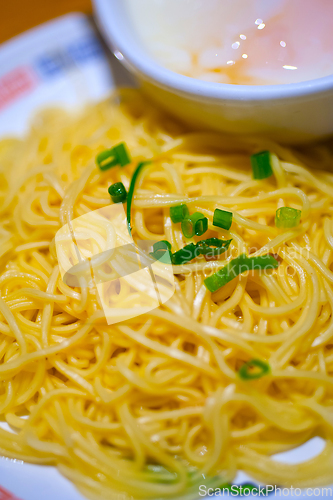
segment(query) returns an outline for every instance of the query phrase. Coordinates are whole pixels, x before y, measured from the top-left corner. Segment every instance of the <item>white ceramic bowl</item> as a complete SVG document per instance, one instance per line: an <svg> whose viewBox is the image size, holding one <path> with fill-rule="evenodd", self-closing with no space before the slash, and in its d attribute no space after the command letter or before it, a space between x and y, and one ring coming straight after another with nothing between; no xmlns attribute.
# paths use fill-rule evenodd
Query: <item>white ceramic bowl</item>
<svg viewBox="0 0 333 500"><path fill-rule="evenodd" d="M170 112L194 126L202 128L209 128L235 134L261 134L285 143L297 143L325 137L333 133L333 75L305 82L279 85L252 86L214 83L202 81L175 73L161 66L148 55L131 24L124 0L94 0L97 23L114 53L139 80L144 91L149 93L150 97Z"/></svg>

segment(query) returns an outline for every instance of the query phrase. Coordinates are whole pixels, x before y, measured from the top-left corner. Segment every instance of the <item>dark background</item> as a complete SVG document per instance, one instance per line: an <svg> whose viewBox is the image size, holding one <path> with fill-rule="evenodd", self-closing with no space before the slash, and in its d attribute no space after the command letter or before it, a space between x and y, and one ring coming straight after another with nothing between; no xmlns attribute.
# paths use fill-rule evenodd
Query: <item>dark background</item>
<svg viewBox="0 0 333 500"><path fill-rule="evenodd" d="M92 13L92 6L90 0L0 0L0 43L1 43L18 34L30 28L54 18L70 12L80 11L84 13Z"/></svg>

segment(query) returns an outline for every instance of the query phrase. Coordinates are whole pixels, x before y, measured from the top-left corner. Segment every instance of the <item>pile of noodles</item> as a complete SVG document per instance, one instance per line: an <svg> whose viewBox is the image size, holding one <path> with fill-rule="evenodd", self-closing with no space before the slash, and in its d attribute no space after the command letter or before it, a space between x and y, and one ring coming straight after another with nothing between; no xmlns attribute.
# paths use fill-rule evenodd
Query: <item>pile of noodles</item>
<svg viewBox="0 0 333 500"><path fill-rule="evenodd" d="M0 455L38 464L53 464L89 498L108 500L126 491L124 498L196 498L199 484L219 485L232 480L239 469L265 484L300 487L324 485L333 482L333 174L329 172L333 156L327 145L296 152L259 139L231 139L219 134L190 132L151 106L135 91L124 92L86 110L79 118L54 109L37 115L25 140L5 139L0 144L0 413L9 430L0 429ZM133 239L168 240L174 252L192 240L184 240L179 224L170 222L169 207L185 202L191 212L200 211L210 219L206 237L233 238L229 251L215 260L200 259L174 268L176 291L168 303L139 317L109 326L100 313L95 288L71 288L61 280L54 245L55 233L67 222L111 203L108 186L121 180L127 189L138 161L153 159L138 178L132 209ZM204 278L242 252L275 255L281 265L271 272L247 272L212 295L203 284ZM299 446L316 435L326 440L322 453L296 466L276 461L270 455ZM129 166L101 172L95 165L96 153L125 141L134 161ZM249 155L264 148L272 151L274 176L260 181L252 179ZM280 231L274 224L275 211L285 205L303 210L300 226ZM244 363L255 358L270 363L271 373L257 380L242 380L237 372ZM215 207L234 212L233 223L230 232L211 226Z"/></svg>

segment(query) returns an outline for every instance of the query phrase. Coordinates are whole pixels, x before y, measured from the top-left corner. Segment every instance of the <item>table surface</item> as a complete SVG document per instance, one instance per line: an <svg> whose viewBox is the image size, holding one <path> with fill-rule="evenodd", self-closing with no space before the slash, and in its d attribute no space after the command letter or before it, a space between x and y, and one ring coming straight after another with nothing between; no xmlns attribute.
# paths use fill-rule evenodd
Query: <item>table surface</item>
<svg viewBox="0 0 333 500"><path fill-rule="evenodd" d="M0 43L1 43L18 34L30 28L54 18L70 12L80 11L86 13L92 13L91 0L4 0L0 0Z"/></svg>

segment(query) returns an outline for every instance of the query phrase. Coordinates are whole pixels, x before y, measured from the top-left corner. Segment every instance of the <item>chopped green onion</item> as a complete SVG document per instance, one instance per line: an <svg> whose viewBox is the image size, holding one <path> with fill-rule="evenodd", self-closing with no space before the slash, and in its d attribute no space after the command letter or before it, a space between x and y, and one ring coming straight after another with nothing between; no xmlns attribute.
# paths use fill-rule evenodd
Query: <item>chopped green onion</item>
<svg viewBox="0 0 333 500"><path fill-rule="evenodd" d="M198 217L196 221L195 222L195 234L196 236L200 236L204 234L207 231L208 227L208 218L206 217ZM198 214L201 216L203 215L198 213L197 213L190 217L192 217L197 214Z"/></svg>
<svg viewBox="0 0 333 500"><path fill-rule="evenodd" d="M104 171L118 164L118 160L114 153L112 149L108 149L98 154L96 158L96 162L100 169L100 170Z"/></svg>
<svg viewBox="0 0 333 500"><path fill-rule="evenodd" d="M170 216L173 223L178 223L185 219L189 217L189 211L187 205L183 204L174 207L170 207Z"/></svg>
<svg viewBox="0 0 333 500"><path fill-rule="evenodd" d="M171 250L172 246L167 240L163 240L156 242L153 246L153 251L155 252L161 250L167 250L167 249Z"/></svg>
<svg viewBox="0 0 333 500"><path fill-rule="evenodd" d="M172 258L172 263L175 265L180 265L184 263L188 262L192 260L196 257L196 250L197 246L195 244L191 243L191 244L187 245L181 249L173 253Z"/></svg>
<svg viewBox="0 0 333 500"><path fill-rule="evenodd" d="M216 238L209 238L209 239L200 241L196 244L192 243L173 253L172 258L172 263L175 265L180 265L188 262L192 260L200 255L216 256L221 254L227 250L232 240L223 240Z"/></svg>
<svg viewBox="0 0 333 500"><path fill-rule="evenodd" d="M190 238L194 236L194 225L190 218L186 218L188 219L184 219L181 223L181 228L182 232L185 237L186 238Z"/></svg>
<svg viewBox="0 0 333 500"><path fill-rule="evenodd" d="M150 163L150 161L146 161L144 162L140 162L137 166L133 174L130 184L127 197L127 224L129 233L131 236L131 209L134 191L137 178L141 171L146 165Z"/></svg>
<svg viewBox="0 0 333 500"><path fill-rule="evenodd" d="M209 291L213 293L220 289L223 286L234 279L238 275L250 270L260 270L277 268L279 265L278 261L272 256L268 254L256 257L247 257L245 253L232 260L224 267L204 280L204 284Z"/></svg>
<svg viewBox="0 0 333 500"><path fill-rule="evenodd" d="M222 490L227 490L232 492L232 496L243 496L243 492L245 497L246 496L244 492L246 488L250 492L255 491L253 492L257 492L259 491L259 487L252 483L243 483L239 485L234 485L230 483L224 483L218 487L221 491L224 496L224 491ZM262 489L260 486L260 491L264 491L266 493L267 489Z"/></svg>
<svg viewBox="0 0 333 500"><path fill-rule="evenodd" d="M228 240L223 240L218 238L210 238L201 241L196 244L198 251L199 255L205 255L211 257L217 256L223 253L228 249L232 239Z"/></svg>
<svg viewBox="0 0 333 500"><path fill-rule="evenodd" d="M228 230L230 229L232 223L233 213L228 211L222 210L217 208L214 212L213 219L213 226L215 226Z"/></svg>
<svg viewBox="0 0 333 500"><path fill-rule="evenodd" d="M244 253L239 256L231 261L224 267L212 275L208 277L204 280L204 284L209 291L213 293L232 280L242 272L242 267L246 261L246 254Z"/></svg>
<svg viewBox="0 0 333 500"><path fill-rule="evenodd" d="M131 159L126 147L126 143L120 143L113 148L113 150L118 159L120 166L123 167L130 163L131 163Z"/></svg>
<svg viewBox="0 0 333 500"><path fill-rule="evenodd" d="M278 267L279 263L273 256L269 254L262 255L264 256L248 257L247 260L248 270L252 271L255 270L265 270L274 269Z"/></svg>
<svg viewBox="0 0 333 500"><path fill-rule="evenodd" d="M127 193L126 189L123 184L124 183L118 182L113 184L108 188L108 191L114 203L118 203L122 202L123 203L125 202L127 197Z"/></svg>
<svg viewBox="0 0 333 500"><path fill-rule="evenodd" d="M263 179L270 177L273 173L271 165L271 159L269 151L263 151L252 155L250 159L253 172L253 178L258 180Z"/></svg>
<svg viewBox="0 0 333 500"><path fill-rule="evenodd" d="M226 490L233 491L231 490L233 486L231 483L224 483L219 486L219 487L221 491L224 495L224 491L222 490Z"/></svg>
<svg viewBox="0 0 333 500"><path fill-rule="evenodd" d="M246 380L251 380L258 379L270 373L270 368L269 364L261 360L257 359L254 359L244 364L243 364L238 373L241 379ZM253 371L253 368L259 368L259 370Z"/></svg>
<svg viewBox="0 0 333 500"><path fill-rule="evenodd" d="M119 165L123 167L131 162L130 156L127 151L125 143L120 143L112 148L105 150L97 155L96 160L97 165L99 166L100 170L105 171L114 166Z"/></svg>
<svg viewBox="0 0 333 500"><path fill-rule="evenodd" d="M171 263L172 257L171 249L172 247L170 243L166 240L162 240L158 242L156 242L153 246L153 250L150 254L153 258L162 262L169 263Z"/></svg>
<svg viewBox="0 0 333 500"><path fill-rule="evenodd" d="M169 265L172 261L172 254L168 247L164 252L162 249L150 253L149 255L156 260L163 263L169 263Z"/></svg>
<svg viewBox="0 0 333 500"><path fill-rule="evenodd" d="M242 487L243 491L246 489L250 491L250 492L254 491L255 492L259 492L259 487L252 483L243 483L239 486L240 492ZM266 487L264 491L268 490L266 489Z"/></svg>
<svg viewBox="0 0 333 500"><path fill-rule="evenodd" d="M208 220L201 212L196 212L189 217L183 220L182 219L181 227L183 234L186 238L190 238L195 235L200 236L206 232L208 228Z"/></svg>
<svg viewBox="0 0 333 500"><path fill-rule="evenodd" d="M291 228L296 226L300 223L301 215L301 210L296 209L289 207L280 207L276 212L275 220L275 224L277 228Z"/></svg>

